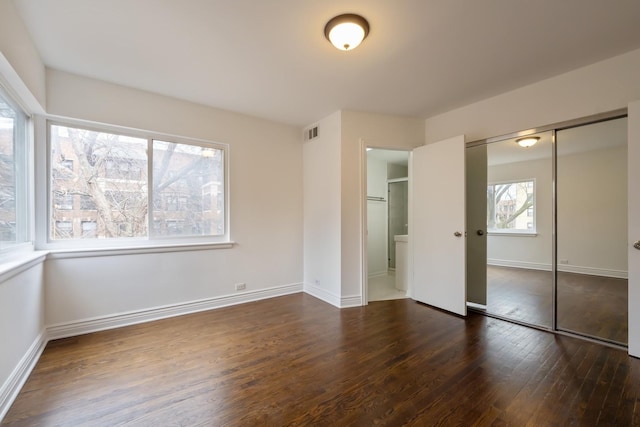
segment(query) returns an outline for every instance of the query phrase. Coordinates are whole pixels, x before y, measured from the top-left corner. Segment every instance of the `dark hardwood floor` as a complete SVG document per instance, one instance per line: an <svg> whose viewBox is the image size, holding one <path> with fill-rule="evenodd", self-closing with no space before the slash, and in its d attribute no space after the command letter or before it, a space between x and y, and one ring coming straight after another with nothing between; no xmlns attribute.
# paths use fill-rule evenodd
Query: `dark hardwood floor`
<svg viewBox="0 0 640 427"><path fill-rule="evenodd" d="M487 311L491 313L540 326L551 327L552 287L552 272L527 269L493 266L487 265Z"/></svg>
<svg viewBox="0 0 640 427"><path fill-rule="evenodd" d="M628 343L628 287L626 279L610 278L563 272L558 272L558 328L623 344ZM507 267L487 266L487 311L496 314L517 320L551 328L552 286L552 272Z"/></svg>
<svg viewBox="0 0 640 427"><path fill-rule="evenodd" d="M284 426L288 425L349 426L570 426L640 426L640 360L632 358L622 351L568 337L562 337L473 313L464 320L407 299L375 302L363 307L339 310L303 293L51 342L1 425L42 426L105 426L122 425L145 426Z"/></svg>

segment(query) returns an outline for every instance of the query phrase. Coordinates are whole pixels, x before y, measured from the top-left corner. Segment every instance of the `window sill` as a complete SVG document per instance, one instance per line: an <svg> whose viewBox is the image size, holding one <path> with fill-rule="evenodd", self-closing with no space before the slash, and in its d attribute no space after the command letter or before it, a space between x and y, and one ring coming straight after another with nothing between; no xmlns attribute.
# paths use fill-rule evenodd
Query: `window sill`
<svg viewBox="0 0 640 427"><path fill-rule="evenodd" d="M13 255L4 260L0 261L0 284L40 263L43 263L49 251L28 251Z"/></svg>
<svg viewBox="0 0 640 427"><path fill-rule="evenodd" d="M195 243L145 246L133 247L95 248L69 249L54 249L50 250L47 259L64 259L77 258L96 257L117 256L139 254L164 253L175 252L226 249L232 248L236 243L232 241L228 242L214 243Z"/></svg>
<svg viewBox="0 0 640 427"><path fill-rule="evenodd" d="M535 237L539 234L536 232L498 232L488 231L487 234L489 236L500 236L519 237Z"/></svg>

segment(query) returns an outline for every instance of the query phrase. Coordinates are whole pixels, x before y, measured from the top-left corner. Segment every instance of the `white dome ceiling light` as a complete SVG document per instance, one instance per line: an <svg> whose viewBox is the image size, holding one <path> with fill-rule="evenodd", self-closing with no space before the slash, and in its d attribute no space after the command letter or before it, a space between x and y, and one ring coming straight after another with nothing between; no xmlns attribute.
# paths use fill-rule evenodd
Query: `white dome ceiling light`
<svg viewBox="0 0 640 427"><path fill-rule="evenodd" d="M325 36L337 49L347 51L355 49L367 36L369 32L369 24L367 20L360 15L352 14L342 14L331 19L325 26Z"/></svg>

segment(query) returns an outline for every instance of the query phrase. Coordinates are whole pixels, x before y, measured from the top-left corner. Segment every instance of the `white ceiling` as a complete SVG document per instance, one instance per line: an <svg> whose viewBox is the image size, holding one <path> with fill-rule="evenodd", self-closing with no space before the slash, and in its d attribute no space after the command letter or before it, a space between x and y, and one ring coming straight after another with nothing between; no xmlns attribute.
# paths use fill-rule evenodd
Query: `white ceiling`
<svg viewBox="0 0 640 427"><path fill-rule="evenodd" d="M48 67L298 126L305 126L338 110L345 109L420 117L426 117L635 49L640 48L640 0L401 0L178 0L13 0ZM345 12L359 13L371 22L370 36L353 52L338 51L324 38L323 29L328 19Z"/></svg>

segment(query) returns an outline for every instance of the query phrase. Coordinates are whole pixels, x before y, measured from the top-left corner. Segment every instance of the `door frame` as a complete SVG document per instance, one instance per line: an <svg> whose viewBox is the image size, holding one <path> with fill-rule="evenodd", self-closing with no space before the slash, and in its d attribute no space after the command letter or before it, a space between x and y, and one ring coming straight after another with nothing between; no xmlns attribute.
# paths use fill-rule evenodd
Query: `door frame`
<svg viewBox="0 0 640 427"><path fill-rule="evenodd" d="M360 191L361 243L361 252L362 256L361 263L361 281L360 285L361 293L361 305L364 306L368 305L368 248L367 223L368 219L367 208L367 178L368 174L367 165L367 149L378 150L398 151L407 153L409 157L408 167L410 175L411 165L411 158L412 148L388 147L368 144L364 138L360 138L360 165L361 163ZM410 296L411 282L409 278L409 283L406 296ZM411 180L407 177L409 188L411 192ZM411 214L410 210L411 202L411 197L409 197L409 217Z"/></svg>

